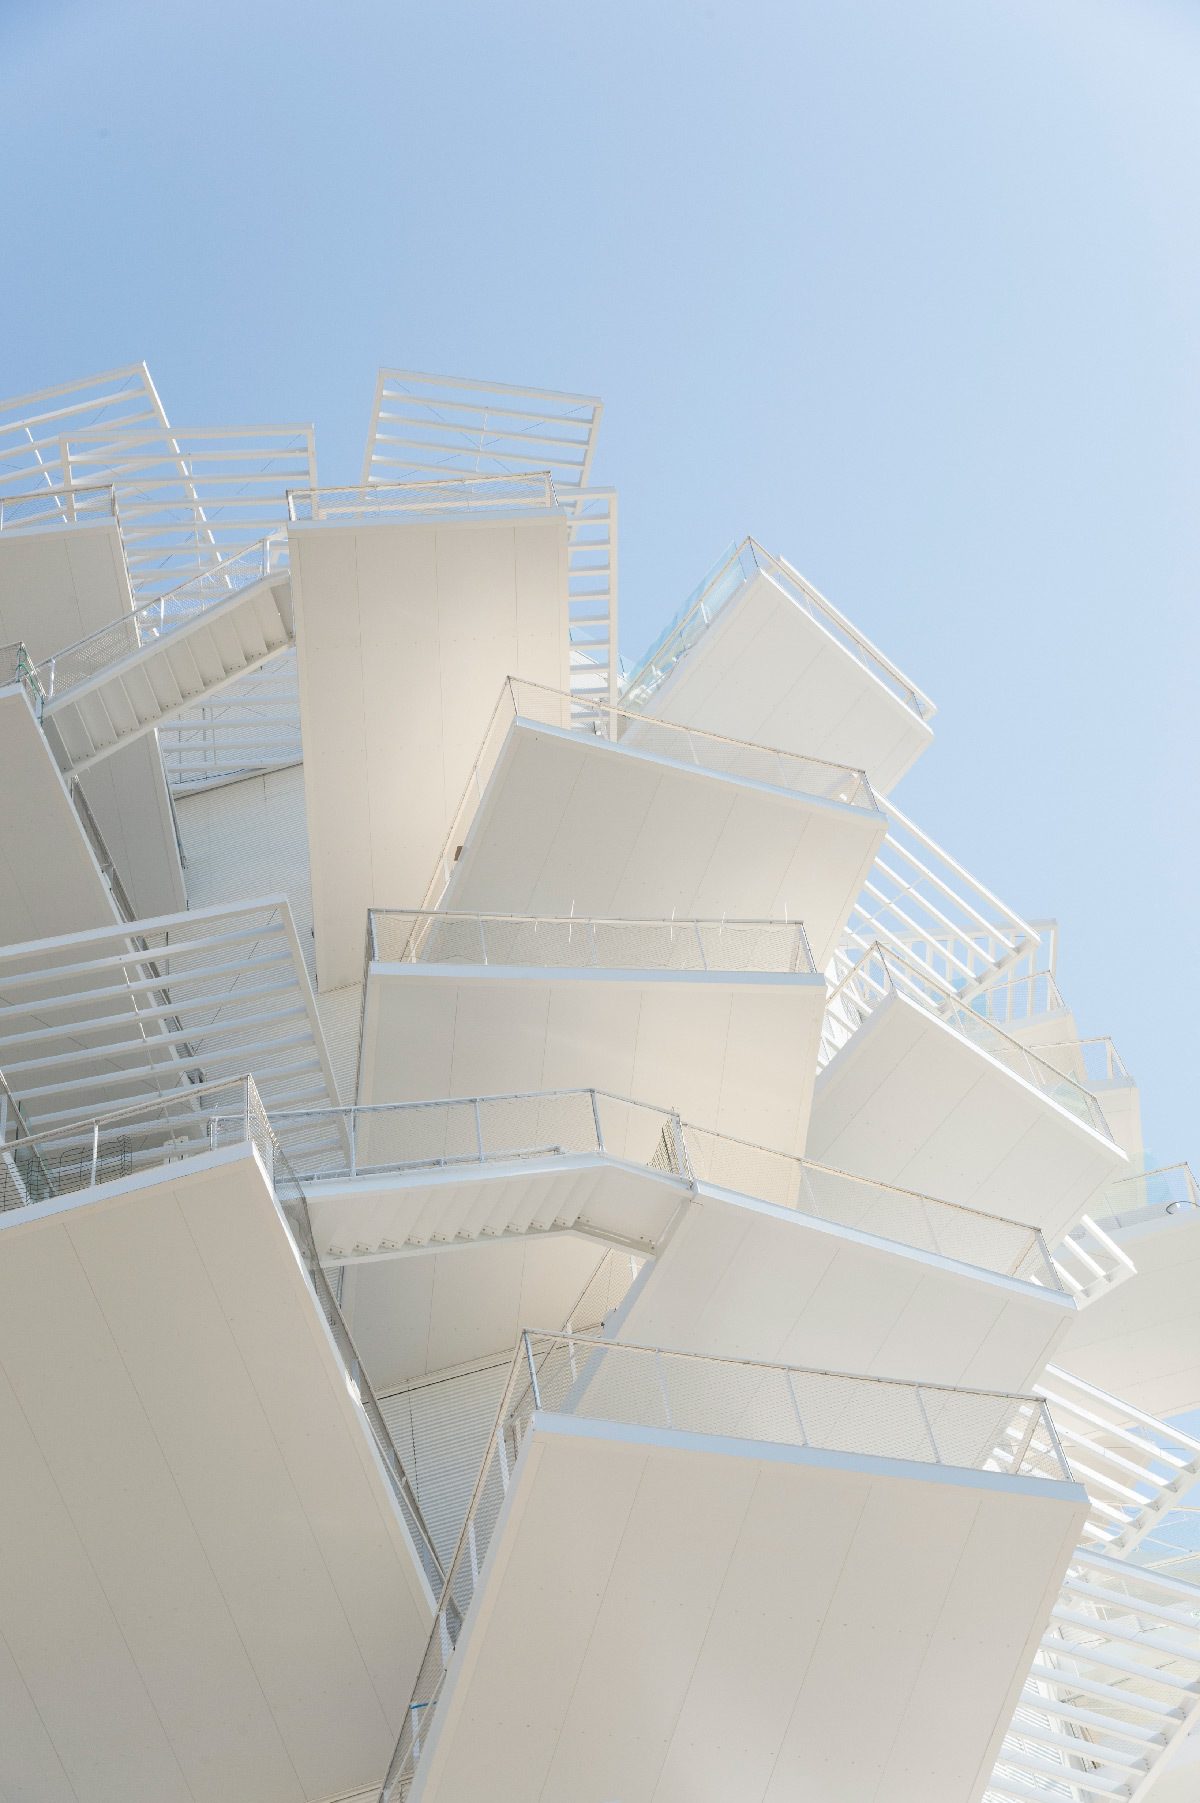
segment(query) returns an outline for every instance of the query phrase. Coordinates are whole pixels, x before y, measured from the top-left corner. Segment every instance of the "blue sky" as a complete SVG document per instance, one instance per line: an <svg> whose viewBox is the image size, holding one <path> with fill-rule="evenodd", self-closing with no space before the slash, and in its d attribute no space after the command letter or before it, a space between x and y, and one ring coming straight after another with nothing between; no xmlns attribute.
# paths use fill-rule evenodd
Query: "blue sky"
<svg viewBox="0 0 1200 1803"><path fill-rule="evenodd" d="M1164 1161L1200 1155L1196 850L1200 308L1200 12L1165 0L806 0L603 5L205 0L203 7L0 0L0 392L11 393L145 356L175 423L315 419L322 480L356 477L379 362L601 393L607 404L595 477L621 490L622 650L636 655L728 541L749 531L794 562L936 699L938 739L896 799L1014 908L1061 921L1060 981L1084 1033L1110 1033L1140 1083L1149 1141Z"/></svg>

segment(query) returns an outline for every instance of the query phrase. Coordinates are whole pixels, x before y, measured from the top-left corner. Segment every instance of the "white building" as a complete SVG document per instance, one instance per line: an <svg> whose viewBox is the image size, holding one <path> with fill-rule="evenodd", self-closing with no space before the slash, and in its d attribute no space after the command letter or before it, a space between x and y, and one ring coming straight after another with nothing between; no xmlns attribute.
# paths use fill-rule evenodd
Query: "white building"
<svg viewBox="0 0 1200 1803"><path fill-rule="evenodd" d="M1055 984L1056 925L1022 919L899 809L892 792L932 740L933 703L790 565L749 539L729 550L623 682L617 652L617 495L592 483L599 400L383 370L358 487L320 488L310 426L173 427L141 365L0 404L0 1712L0 1798L69 1803L1010 1803L1014 1799L1190 1803L1200 1788L1200 1544L1184 1499L1200 1474L1200 1444L1163 1420L1200 1406L1200 1195L1186 1166L1148 1172L1135 1087L1110 1041L1084 1036Z"/></svg>

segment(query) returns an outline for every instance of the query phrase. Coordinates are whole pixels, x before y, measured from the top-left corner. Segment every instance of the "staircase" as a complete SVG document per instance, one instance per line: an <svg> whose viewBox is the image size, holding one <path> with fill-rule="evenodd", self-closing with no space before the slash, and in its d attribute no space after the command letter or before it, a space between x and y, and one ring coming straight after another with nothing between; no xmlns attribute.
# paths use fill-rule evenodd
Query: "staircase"
<svg viewBox="0 0 1200 1803"><path fill-rule="evenodd" d="M206 571L62 651L36 669L41 718L65 773L80 773L118 749L231 685L295 643L289 573L271 567L279 546L267 539L261 546Z"/></svg>
<svg viewBox="0 0 1200 1803"><path fill-rule="evenodd" d="M1200 1478L1200 1443L1054 1367L1048 1367L1036 1392L1048 1400L1065 1454L1093 1504L1085 1541L1074 1554L984 1795L984 1803L1101 1803L1142 1803L1170 1747L1200 1719L1200 1587L1138 1563L1131 1555L1140 1541Z"/></svg>

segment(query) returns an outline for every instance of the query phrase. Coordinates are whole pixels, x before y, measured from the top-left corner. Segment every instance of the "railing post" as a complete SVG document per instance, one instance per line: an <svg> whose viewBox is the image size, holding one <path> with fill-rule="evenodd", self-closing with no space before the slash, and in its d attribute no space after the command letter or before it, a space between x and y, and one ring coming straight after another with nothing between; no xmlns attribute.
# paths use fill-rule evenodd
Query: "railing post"
<svg viewBox="0 0 1200 1803"><path fill-rule="evenodd" d="M594 1088L590 1090L591 1103L595 1128L598 1151L603 1155L605 1150L598 1108L597 1093Z"/></svg>
<svg viewBox="0 0 1200 1803"><path fill-rule="evenodd" d="M358 1110L356 1106L350 1109L350 1174L353 1179L357 1176L357 1120Z"/></svg>
<svg viewBox="0 0 1200 1803"><path fill-rule="evenodd" d="M479 935L481 958L482 964L486 966L488 962L486 947L486 940L484 931L483 918L482 914L477 914L477 920Z"/></svg>
<svg viewBox="0 0 1200 1803"><path fill-rule="evenodd" d="M701 960L701 966L703 971L707 973L708 969L699 922L694 922L693 927L697 941L697 944Z"/></svg>
<svg viewBox="0 0 1200 1803"><path fill-rule="evenodd" d="M801 1444L806 1447L809 1443L805 1431L797 1397L795 1393L793 1377L790 1367L786 1372L786 1379L796 1418L801 1437Z"/></svg>
<svg viewBox="0 0 1200 1803"><path fill-rule="evenodd" d="M680 1117L676 1111L670 1115L678 1173L695 1188L696 1180L690 1159Z"/></svg>
<svg viewBox="0 0 1200 1803"><path fill-rule="evenodd" d="M532 1385L535 1409L540 1411L541 1407L540 1390L528 1330L522 1332Z"/></svg>
<svg viewBox="0 0 1200 1803"><path fill-rule="evenodd" d="M486 1161L482 1136L479 1102L477 1098L473 1101L473 1107L477 1142L478 1156L480 1164Z"/></svg>
<svg viewBox="0 0 1200 1803"><path fill-rule="evenodd" d="M915 1390L918 1404L934 1455L934 1461L940 1466L942 1462L925 1406L921 1385L916 1385Z"/></svg>
<svg viewBox="0 0 1200 1803"><path fill-rule="evenodd" d="M97 1178L98 1160L99 1123L95 1122L93 1128L93 1139L91 1165L90 1187L95 1187Z"/></svg>

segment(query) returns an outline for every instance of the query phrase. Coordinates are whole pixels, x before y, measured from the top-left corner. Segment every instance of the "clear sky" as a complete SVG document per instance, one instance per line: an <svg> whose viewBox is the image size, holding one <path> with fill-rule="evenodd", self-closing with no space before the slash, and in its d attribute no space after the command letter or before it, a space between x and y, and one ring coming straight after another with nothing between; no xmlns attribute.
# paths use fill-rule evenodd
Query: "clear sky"
<svg viewBox="0 0 1200 1803"><path fill-rule="evenodd" d="M587 6L514 0L206 0L192 7L139 0L0 0L0 393L12 393L145 357L175 424L315 420L322 480L356 479L379 363L599 393L607 403L594 479L620 489L622 650L636 655L729 540L749 532L794 562L936 699L938 740L896 795L902 806L1018 911L1061 921L1060 982L1085 1034L1111 1034L1140 1084L1148 1141L1163 1161L1200 1157L1196 818L1200 424L1200 7L1168 0L613 0Z"/></svg>

